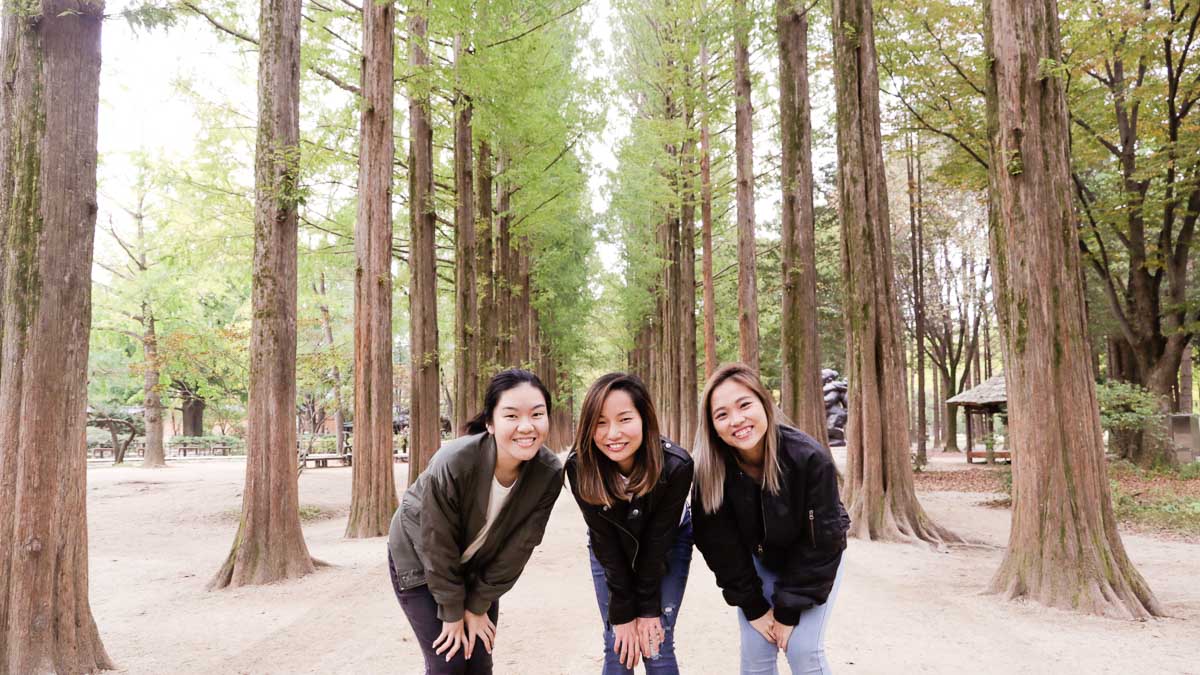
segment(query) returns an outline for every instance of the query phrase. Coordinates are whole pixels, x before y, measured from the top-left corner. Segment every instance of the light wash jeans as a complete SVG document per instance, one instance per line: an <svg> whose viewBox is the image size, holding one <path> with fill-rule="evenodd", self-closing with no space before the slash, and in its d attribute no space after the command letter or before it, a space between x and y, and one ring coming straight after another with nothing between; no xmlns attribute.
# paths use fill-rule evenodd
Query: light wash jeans
<svg viewBox="0 0 1200 675"><path fill-rule="evenodd" d="M661 592L662 614L660 618L664 631L664 639L657 658L646 658L641 661L648 674L676 675L680 672L674 650L675 625L687 581L692 555L693 541L691 520L689 507L685 506L685 515L677 529L675 539L667 553L668 568L662 580ZM602 619L604 623L604 656L603 675L627 675L633 672L623 666L614 650L615 634L607 620L609 605L609 593L603 568L592 552L589 543L589 553L595 590Z"/></svg>
<svg viewBox="0 0 1200 675"><path fill-rule="evenodd" d="M845 565L843 558L835 577L834 585L826 602L803 611L796 626L789 637L785 657L793 675L828 675L832 672L827 662L824 650L824 632L841 583ZM767 640L752 627L741 609L737 609L741 641L741 675L777 674L778 647ZM763 583L763 592L767 599L771 598L778 575L762 566L756 557L754 563L757 572Z"/></svg>

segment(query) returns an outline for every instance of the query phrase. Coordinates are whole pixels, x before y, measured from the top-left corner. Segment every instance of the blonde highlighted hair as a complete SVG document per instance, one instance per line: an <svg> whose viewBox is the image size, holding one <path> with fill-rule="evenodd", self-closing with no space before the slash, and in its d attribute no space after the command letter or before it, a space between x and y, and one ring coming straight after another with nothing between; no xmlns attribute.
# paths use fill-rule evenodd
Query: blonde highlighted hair
<svg viewBox="0 0 1200 675"><path fill-rule="evenodd" d="M781 471L779 465L778 431L779 415L771 395L755 371L744 363L728 363L718 368L706 382L699 404L699 422L692 453L695 464L695 482L702 507L706 513L717 512L723 501L727 458L736 461L736 450L725 443L717 433L712 420L711 400L714 389L728 381L737 382L747 387L759 398L765 412L767 427L764 437L763 487L769 494L778 494L781 481Z"/></svg>
<svg viewBox="0 0 1200 675"><path fill-rule="evenodd" d="M656 412L645 385L635 375L615 372L601 376L591 385L583 401L574 445L576 456L579 497L588 504L611 506L616 499L641 496L650 492L658 481L664 464L663 449ZM635 453L635 462L627 484L621 479L617 465L595 446L594 437L607 395L615 391L624 391L629 395L642 421L642 443Z"/></svg>

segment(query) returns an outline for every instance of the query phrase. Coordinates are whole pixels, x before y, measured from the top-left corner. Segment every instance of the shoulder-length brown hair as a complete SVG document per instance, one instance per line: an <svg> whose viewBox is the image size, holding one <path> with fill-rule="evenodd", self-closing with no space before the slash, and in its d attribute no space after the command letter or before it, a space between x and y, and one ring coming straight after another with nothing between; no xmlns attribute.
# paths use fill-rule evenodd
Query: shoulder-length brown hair
<svg viewBox="0 0 1200 675"><path fill-rule="evenodd" d="M760 400L765 411L767 428L765 432L763 482L766 492L778 495L781 479L778 455L778 418L773 399L755 371L743 363L728 363L718 368L708 380L701 396L698 414L700 420L692 452L695 464L695 480L702 507L706 513L713 513L719 509L723 501L723 492L726 469L726 458L736 458L731 454L736 452L719 437L712 422L711 400L714 389L728 380L733 380L749 388Z"/></svg>
<svg viewBox="0 0 1200 675"><path fill-rule="evenodd" d="M616 372L601 376L590 387L583 401L574 445L577 465L577 482L580 498L588 504L610 506L617 498L641 496L651 491L661 474L664 460L657 416L648 392L641 380L633 375ZM628 486L623 486L616 463L609 459L595 444L593 440L605 400L612 391L624 391L629 395L642 420L642 443L635 455L633 472L628 476Z"/></svg>

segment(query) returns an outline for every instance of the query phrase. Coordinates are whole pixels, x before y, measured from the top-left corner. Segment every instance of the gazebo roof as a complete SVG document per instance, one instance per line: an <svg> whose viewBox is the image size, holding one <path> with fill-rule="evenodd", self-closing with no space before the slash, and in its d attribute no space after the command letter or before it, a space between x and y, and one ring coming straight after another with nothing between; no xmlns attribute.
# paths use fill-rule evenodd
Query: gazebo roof
<svg viewBox="0 0 1200 675"><path fill-rule="evenodd" d="M983 408L997 408L1006 405L1006 388L1004 374L999 374L992 377L972 388L947 399L946 403L964 407Z"/></svg>

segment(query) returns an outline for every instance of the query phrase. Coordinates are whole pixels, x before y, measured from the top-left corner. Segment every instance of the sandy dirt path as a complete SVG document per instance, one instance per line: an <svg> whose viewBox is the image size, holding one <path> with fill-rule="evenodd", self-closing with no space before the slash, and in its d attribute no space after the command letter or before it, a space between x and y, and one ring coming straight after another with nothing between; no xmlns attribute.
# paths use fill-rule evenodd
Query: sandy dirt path
<svg viewBox="0 0 1200 675"><path fill-rule="evenodd" d="M240 505L244 465L236 461L206 461L160 469L93 467L88 472L91 602L104 642L123 673L421 673L421 657L387 580L384 539L350 540L342 538L351 482L350 468L309 469L300 478L301 505L320 509L323 516L305 523L304 532L311 554L333 565L298 581L210 593L203 588L229 550ZM999 562L1007 538L1009 511L979 506L989 495L926 491L919 496L933 518L988 546L939 552L911 546L852 541L846 555L847 572L826 640L831 665L840 673L1200 673L1200 546L1125 533L1129 553L1173 618L1145 622L1123 622L1075 615L980 594ZM496 658L497 673L546 674L600 672L600 625L584 545L584 525L573 500L564 491L543 541L518 585L502 599ZM733 610L724 604L710 573L697 552L676 632L682 673L737 673L737 632ZM397 484L402 486L408 467L397 465Z"/></svg>

